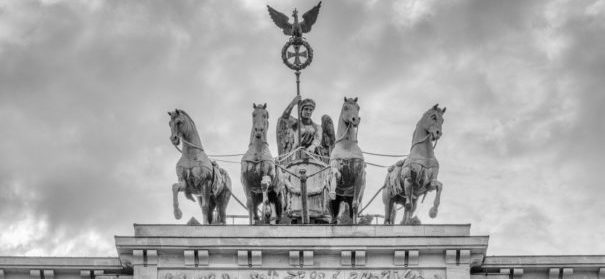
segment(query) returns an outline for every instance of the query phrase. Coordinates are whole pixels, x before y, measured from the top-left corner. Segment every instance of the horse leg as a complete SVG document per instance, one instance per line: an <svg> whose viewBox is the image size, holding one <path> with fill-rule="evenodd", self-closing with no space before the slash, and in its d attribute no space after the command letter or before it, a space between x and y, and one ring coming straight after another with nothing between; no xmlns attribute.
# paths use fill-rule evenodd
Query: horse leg
<svg viewBox="0 0 605 279"><path fill-rule="evenodd" d="M410 225L411 219L411 208L406 208L404 205L404 214L403 218L401 222L402 225Z"/></svg>
<svg viewBox="0 0 605 279"><path fill-rule="evenodd" d="M258 213L258 206L262 204L262 194L253 194L252 197L252 206L251 208L253 212L253 224L259 224L262 216L259 216Z"/></svg>
<svg viewBox="0 0 605 279"><path fill-rule="evenodd" d="M272 181L271 177L267 175L264 175L261 180L262 202L262 208L261 212L262 222L266 224L271 220L266 219L267 215L271 214L271 212L267 210L270 210L268 192Z"/></svg>
<svg viewBox="0 0 605 279"><path fill-rule="evenodd" d="M336 219L336 223L339 224L343 224L343 216L345 216L348 207L349 211L349 215L350 213L350 209L349 205L345 200L341 200L339 204L338 213Z"/></svg>
<svg viewBox="0 0 605 279"><path fill-rule="evenodd" d="M382 194L382 199L384 206L385 213L384 216L384 223L385 225L390 224L392 224L391 219L391 212L393 204L391 201L392 201L391 197L391 193L389 179L390 173L387 173L387 175L383 184L382 189L383 189Z"/></svg>
<svg viewBox="0 0 605 279"><path fill-rule="evenodd" d="M435 218L437 216L438 212L438 208L440 204L440 198L443 186L442 183L434 179L431 183L434 188L435 188L436 192L436 194L434 200L433 205L429 211L429 215L431 218Z"/></svg>
<svg viewBox="0 0 605 279"><path fill-rule="evenodd" d="M385 202L385 211L384 224L386 225L390 225L394 224L394 216L393 211L394 201L391 199L390 199Z"/></svg>
<svg viewBox="0 0 605 279"><path fill-rule="evenodd" d="M357 224L358 222L359 208L365 187L365 170L363 169L362 168L360 176L355 180L354 189L354 193L352 202L351 206L352 216L352 220L353 224Z"/></svg>
<svg viewBox="0 0 605 279"><path fill-rule="evenodd" d="M352 220L352 224L357 224L358 210L357 212L358 207L358 203L357 196L358 191L357 187L354 186L354 191L353 196L351 201L350 210L350 217Z"/></svg>
<svg viewBox="0 0 605 279"><path fill-rule="evenodd" d="M231 193L228 189L224 189L221 194L217 197L217 204L216 208L217 212L217 216L216 223L219 224L226 224L227 219L226 218L226 208L231 197Z"/></svg>
<svg viewBox="0 0 605 279"><path fill-rule="evenodd" d="M397 203L395 202L393 202L391 212L391 217L390 221L391 219L391 224L395 224L395 222L397 214Z"/></svg>
<svg viewBox="0 0 605 279"><path fill-rule="evenodd" d="M333 224L336 224L337 222L337 218L339 211L340 207L340 203L341 199L340 196L336 196L334 200L330 200L329 203L331 220L329 221Z"/></svg>
<svg viewBox="0 0 605 279"><path fill-rule="evenodd" d="M270 208L269 208L271 215L270 213L269 220L269 224L276 224L277 216L276 211L276 207L275 203L271 203L269 204Z"/></svg>
<svg viewBox="0 0 605 279"><path fill-rule="evenodd" d="M414 215L415 211L417 208L418 199L414 199L412 202L412 208L410 211L410 217L411 215L410 221L410 225L421 225L421 223L420 219L416 216Z"/></svg>
<svg viewBox="0 0 605 279"><path fill-rule="evenodd" d="M212 198L209 198L207 218L209 224L213 224L216 223L215 212L215 210L217 206L216 199L211 197Z"/></svg>
<svg viewBox="0 0 605 279"><path fill-rule="evenodd" d="M410 209L412 207L413 193L413 185L411 180L409 177L405 177L407 178L404 178L404 187L405 199L404 206L406 209Z"/></svg>
<svg viewBox="0 0 605 279"><path fill-rule="evenodd" d="M212 219L211 214L212 214L209 207L209 197L206 195L199 195L198 197L198 201L200 208L202 212L202 224L207 225L205 224L210 224L210 223Z"/></svg>
<svg viewBox="0 0 605 279"><path fill-rule="evenodd" d="M274 191L270 191L268 194L268 199L270 206L270 211L271 215L270 216L270 224L279 224L280 218L279 213L281 213L279 210L280 203L278 194Z"/></svg>
<svg viewBox="0 0 605 279"><path fill-rule="evenodd" d="M186 186L184 181L179 181L179 182L172 185L173 203L173 211L174 217L179 221L182 217L182 212L179 207L178 194L179 191L184 191L184 190Z"/></svg>
<svg viewBox="0 0 605 279"><path fill-rule="evenodd" d="M277 217L276 222L277 224L281 224L282 216L284 208L285 202L284 203L284 198L282 193L276 193L277 198L276 205L276 213Z"/></svg>

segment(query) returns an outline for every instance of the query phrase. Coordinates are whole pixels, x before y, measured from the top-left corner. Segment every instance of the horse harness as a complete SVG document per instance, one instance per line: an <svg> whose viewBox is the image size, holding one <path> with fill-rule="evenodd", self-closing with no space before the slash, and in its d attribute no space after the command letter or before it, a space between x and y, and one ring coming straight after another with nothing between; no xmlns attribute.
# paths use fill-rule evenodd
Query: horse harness
<svg viewBox="0 0 605 279"><path fill-rule="evenodd" d="M335 188L337 195L342 196L352 197L355 189L355 185L358 179L361 179L360 175L363 175L365 164L364 159L354 158L348 159L338 159L334 160L338 164L338 168L341 173L341 177L337 182L337 184Z"/></svg>

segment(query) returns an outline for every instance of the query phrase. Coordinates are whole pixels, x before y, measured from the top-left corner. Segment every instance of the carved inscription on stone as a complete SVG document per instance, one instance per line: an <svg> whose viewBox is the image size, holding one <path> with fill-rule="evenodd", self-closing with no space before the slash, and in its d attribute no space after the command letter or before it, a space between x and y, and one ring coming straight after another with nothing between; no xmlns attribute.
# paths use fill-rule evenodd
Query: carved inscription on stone
<svg viewBox="0 0 605 279"><path fill-rule="evenodd" d="M158 279L444 279L443 271L433 270L398 269L396 270L304 270L262 270L240 271L208 272L210 271L164 271L159 274Z"/></svg>

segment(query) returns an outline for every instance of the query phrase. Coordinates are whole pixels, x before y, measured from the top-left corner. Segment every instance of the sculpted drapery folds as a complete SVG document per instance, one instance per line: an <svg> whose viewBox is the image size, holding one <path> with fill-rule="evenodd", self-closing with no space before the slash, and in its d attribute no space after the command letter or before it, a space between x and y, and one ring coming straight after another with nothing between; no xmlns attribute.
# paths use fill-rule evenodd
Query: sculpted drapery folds
<svg viewBox="0 0 605 279"><path fill-rule="evenodd" d="M317 153L316 149L321 145L322 135L322 131L321 127L312 121L311 117L315 107L315 102L310 99L305 99L301 101L301 140L299 144L298 139L298 119L291 116L292 111L295 105L301 100L301 96L296 96L286 108L278 121L277 130L278 151L280 155L290 152L300 146L309 152L313 153Z"/></svg>

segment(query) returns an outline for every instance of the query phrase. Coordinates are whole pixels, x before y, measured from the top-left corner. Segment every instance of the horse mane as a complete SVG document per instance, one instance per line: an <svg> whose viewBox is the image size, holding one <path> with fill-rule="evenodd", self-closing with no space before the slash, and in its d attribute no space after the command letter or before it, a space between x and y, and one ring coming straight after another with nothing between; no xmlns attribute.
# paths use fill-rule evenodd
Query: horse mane
<svg viewBox="0 0 605 279"><path fill-rule="evenodd" d="M187 123L187 129L191 131L189 131L191 133L200 140L200 145L201 143L201 139L199 136L195 123L191 117L190 115L183 110L179 109L176 109L177 112L185 116L189 123Z"/></svg>
<svg viewBox="0 0 605 279"><path fill-rule="evenodd" d="M185 115L185 116L193 126L195 129L195 123L191 117L184 111L180 109L177 109L177 111L181 114Z"/></svg>

